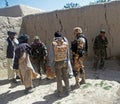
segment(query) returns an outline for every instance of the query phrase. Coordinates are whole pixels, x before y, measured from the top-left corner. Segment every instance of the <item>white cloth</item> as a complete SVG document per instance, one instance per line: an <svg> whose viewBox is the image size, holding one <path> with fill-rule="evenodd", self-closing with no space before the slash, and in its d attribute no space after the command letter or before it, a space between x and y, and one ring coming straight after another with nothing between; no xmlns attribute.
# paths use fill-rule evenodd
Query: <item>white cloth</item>
<svg viewBox="0 0 120 104"><path fill-rule="evenodd" d="M72 75L73 77L73 71L70 59L70 52L69 43L66 37L63 37L64 39L68 44L68 69L69 75Z"/></svg>

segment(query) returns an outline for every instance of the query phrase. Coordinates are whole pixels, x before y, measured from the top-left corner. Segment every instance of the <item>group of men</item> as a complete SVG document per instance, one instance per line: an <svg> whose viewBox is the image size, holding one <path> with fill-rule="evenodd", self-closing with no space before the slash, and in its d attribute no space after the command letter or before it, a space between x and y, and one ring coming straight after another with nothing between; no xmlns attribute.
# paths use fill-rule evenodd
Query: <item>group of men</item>
<svg viewBox="0 0 120 104"><path fill-rule="evenodd" d="M80 27L76 27L73 29L73 33L75 37L75 39L71 42L71 46L69 50L69 43L66 37L64 37L62 33L59 31L54 32L54 37L50 45L50 49L48 53L45 45L40 39L38 36L35 36L34 40L30 46L28 43L29 36L27 34L23 34L18 37L18 42L15 36L15 32L8 31L8 37L6 41L6 56L8 60L8 75L11 75L10 71L14 72L16 76L16 77L15 79L14 75L12 76L14 83L16 79L20 77L21 81L25 87L25 93L29 93L33 87L32 79L37 78L38 74L37 75L36 70L40 75L42 78L42 73L46 73L47 70L50 69L54 72L55 72L57 84L57 96L61 97L64 93L68 95L70 91L69 78L70 77L74 75L76 83L75 85L77 89L78 88L79 88L81 84L85 84L85 72L84 65L83 63L85 58L88 54L88 42ZM106 50L108 42L106 37L105 36L105 30L101 29L100 34L96 37L94 41L93 48L95 55L94 68L97 69L98 65L99 61L100 63L99 67L102 68L104 67L104 63ZM64 81L65 85L65 92L64 92L62 84L62 80ZM71 48L72 56L72 61L70 61L70 50ZM81 76L81 81L79 81L79 80Z"/></svg>

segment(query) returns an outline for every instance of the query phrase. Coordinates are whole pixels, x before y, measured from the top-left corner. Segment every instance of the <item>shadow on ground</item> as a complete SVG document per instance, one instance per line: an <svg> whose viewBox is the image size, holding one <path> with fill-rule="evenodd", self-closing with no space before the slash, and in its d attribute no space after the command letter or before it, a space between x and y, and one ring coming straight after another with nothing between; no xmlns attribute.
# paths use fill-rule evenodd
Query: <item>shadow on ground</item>
<svg viewBox="0 0 120 104"><path fill-rule="evenodd" d="M24 90L18 90L20 91L11 92L10 90L6 92L1 94L0 97L0 102L2 102L2 104L8 104L8 102L15 100L18 98L19 98L25 95L24 92ZM6 101L6 99L7 99L7 100Z"/></svg>
<svg viewBox="0 0 120 104"><path fill-rule="evenodd" d="M120 68L119 61L117 60L106 60L105 67L103 69L99 69L99 68L96 70L94 70L92 66L93 64L93 62L86 62L85 64L86 78L89 79L99 79L112 81L116 81L120 83Z"/></svg>

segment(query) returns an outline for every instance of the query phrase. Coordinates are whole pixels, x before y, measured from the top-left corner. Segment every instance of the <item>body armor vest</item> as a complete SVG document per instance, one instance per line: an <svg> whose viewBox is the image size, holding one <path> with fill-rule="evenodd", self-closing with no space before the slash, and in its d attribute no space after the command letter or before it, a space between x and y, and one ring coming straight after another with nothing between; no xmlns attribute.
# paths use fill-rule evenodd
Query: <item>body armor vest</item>
<svg viewBox="0 0 120 104"><path fill-rule="evenodd" d="M81 37L78 39L77 40L77 49L83 49L85 45L85 39Z"/></svg>
<svg viewBox="0 0 120 104"><path fill-rule="evenodd" d="M54 53L54 61L58 62L59 61L63 61L67 59L67 48L68 44L66 42L59 40L55 40L54 42L53 40Z"/></svg>

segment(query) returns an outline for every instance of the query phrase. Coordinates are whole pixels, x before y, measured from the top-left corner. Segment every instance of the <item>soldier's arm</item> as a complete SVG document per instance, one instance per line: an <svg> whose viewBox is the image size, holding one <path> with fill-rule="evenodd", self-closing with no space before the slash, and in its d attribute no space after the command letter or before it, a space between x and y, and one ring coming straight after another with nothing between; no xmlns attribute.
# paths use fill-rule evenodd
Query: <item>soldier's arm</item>
<svg viewBox="0 0 120 104"><path fill-rule="evenodd" d="M106 47L108 43L108 40L106 36L105 38L105 43Z"/></svg>
<svg viewBox="0 0 120 104"><path fill-rule="evenodd" d="M95 50L97 47L97 37L96 37L93 44L93 49Z"/></svg>
<svg viewBox="0 0 120 104"><path fill-rule="evenodd" d="M77 40L75 40L71 42L71 49L72 53L76 53L77 49Z"/></svg>
<svg viewBox="0 0 120 104"><path fill-rule="evenodd" d="M44 56L47 56L48 54L46 45L43 43L42 43L44 51Z"/></svg>
<svg viewBox="0 0 120 104"><path fill-rule="evenodd" d="M97 37L96 37L93 44L93 48L94 54L96 54L97 44Z"/></svg>
<svg viewBox="0 0 120 104"><path fill-rule="evenodd" d="M85 52L88 52L88 42L86 37L84 38L85 40Z"/></svg>
<svg viewBox="0 0 120 104"><path fill-rule="evenodd" d="M31 46L31 56L32 56L35 50L34 48L34 44L33 43L29 46Z"/></svg>

